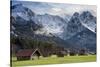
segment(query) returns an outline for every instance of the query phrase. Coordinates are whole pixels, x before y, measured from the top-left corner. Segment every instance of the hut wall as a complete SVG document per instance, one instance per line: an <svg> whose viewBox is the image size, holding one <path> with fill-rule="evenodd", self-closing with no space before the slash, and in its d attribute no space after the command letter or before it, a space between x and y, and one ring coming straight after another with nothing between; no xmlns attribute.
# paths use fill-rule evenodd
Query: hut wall
<svg viewBox="0 0 100 67"><path fill-rule="evenodd" d="M30 56L26 56L22 57L24 56L21 56L17 57L17 59L18 61L23 60L29 60L30 58Z"/></svg>

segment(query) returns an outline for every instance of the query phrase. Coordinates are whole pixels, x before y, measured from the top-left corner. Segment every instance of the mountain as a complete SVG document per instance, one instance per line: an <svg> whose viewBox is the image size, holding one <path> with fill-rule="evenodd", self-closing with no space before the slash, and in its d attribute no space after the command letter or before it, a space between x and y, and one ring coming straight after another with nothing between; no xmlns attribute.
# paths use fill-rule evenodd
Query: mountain
<svg viewBox="0 0 100 67"><path fill-rule="evenodd" d="M18 4L11 6L12 12L12 16L16 19L18 20L16 20L17 24L21 24L24 25L28 23L29 23L30 20L36 24L41 26L44 27L34 32L36 34L38 34L50 36L54 35L57 36L62 37L63 27L64 29L67 25L65 24L69 21L65 20L59 16L55 16L47 14L41 15L37 15L32 11L28 8L23 6L22 4ZM20 9L22 10L19 10Z"/></svg>
<svg viewBox="0 0 100 67"><path fill-rule="evenodd" d="M68 21L67 28L66 28L64 33L66 37L66 38L63 39L68 39L79 32L80 32L84 29L86 28L81 24L80 17L79 13L77 12L75 12L72 16L70 20Z"/></svg>
<svg viewBox="0 0 100 67"><path fill-rule="evenodd" d="M25 7L21 4L19 4L11 6L12 14L11 15L11 19L10 17L11 21L11 32L13 32L13 34L20 35L24 33L25 34L29 35L32 34L30 35L34 34L34 30L35 32L36 30L41 28L42 26L38 24L34 23L37 22L32 20L32 19L35 15L35 13L30 10L30 9Z"/></svg>
<svg viewBox="0 0 100 67"><path fill-rule="evenodd" d="M64 39L70 43L74 48L86 48L90 50L91 51L97 52L96 51L96 31L95 33L92 29L95 27L96 23L94 22L96 22L96 19L92 19L95 18L90 12L84 12L81 14L80 14L76 12L75 12L69 21L67 25L67 28L66 28L64 33L65 37ZM84 20L83 17L84 16L86 16L87 14L87 17L84 17ZM94 25L91 23L95 23L95 24Z"/></svg>
<svg viewBox="0 0 100 67"><path fill-rule="evenodd" d="M80 49L81 48L86 48L90 50L91 51L96 51L96 17L91 14L92 13L88 11L84 11L81 13L76 12L70 17L71 18L67 20L68 16L62 17L56 15L44 14L42 15L34 13L34 10L32 10L28 8L21 4L16 4L11 6L11 24L10 22L11 26L11 36L14 35L12 36L21 37L27 37L34 40L39 39L37 40L44 41L48 41L53 42L60 46L64 46L63 47L76 49L76 48Z"/></svg>
<svg viewBox="0 0 100 67"><path fill-rule="evenodd" d="M14 37L12 36L21 37L25 37L32 38L33 40L37 39L41 41L51 41L56 43L60 43L58 45L62 46L60 45L66 46L64 45L68 42L66 42L60 38L58 37L57 37L59 33L59 32L63 27L66 23L66 21L64 21L61 17L57 16L49 15L50 14L41 15L37 15L32 11L29 9L25 7L21 4L16 4L18 5L13 5L11 8L12 12L11 16L10 20L11 18L11 36ZM43 32L41 35L40 32ZM38 31L39 33L39 34L37 33ZM29 14L31 13L32 15ZM19 10L20 9L22 10ZM55 23L56 22L58 23Z"/></svg>
<svg viewBox="0 0 100 67"><path fill-rule="evenodd" d="M32 10L28 8L23 6L22 4L14 4L16 5L12 5L11 8L12 16L16 17L19 16L25 20L28 21L29 20L35 15L34 12L30 11Z"/></svg>
<svg viewBox="0 0 100 67"><path fill-rule="evenodd" d="M80 16L80 20L81 20L83 25L92 31L96 33L96 17L95 17L88 11L84 11Z"/></svg>
<svg viewBox="0 0 100 67"><path fill-rule="evenodd" d="M86 48L90 50L91 51L97 52L96 51L96 34L89 30L90 29L86 29L78 33L69 39L67 41L71 43L71 45L72 43L75 48L80 48L78 49L85 48ZM78 46L79 47L77 47L77 46Z"/></svg>

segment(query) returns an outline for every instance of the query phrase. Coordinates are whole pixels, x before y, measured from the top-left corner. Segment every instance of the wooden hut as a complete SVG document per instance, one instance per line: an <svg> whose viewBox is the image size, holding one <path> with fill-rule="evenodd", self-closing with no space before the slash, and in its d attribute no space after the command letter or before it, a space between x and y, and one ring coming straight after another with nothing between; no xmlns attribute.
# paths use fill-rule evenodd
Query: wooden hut
<svg viewBox="0 0 100 67"><path fill-rule="evenodd" d="M38 60L41 55L42 57L42 54L40 50L38 49L22 49L18 51L16 55L17 56L17 60L30 60L31 59L32 60L36 58L36 56Z"/></svg>

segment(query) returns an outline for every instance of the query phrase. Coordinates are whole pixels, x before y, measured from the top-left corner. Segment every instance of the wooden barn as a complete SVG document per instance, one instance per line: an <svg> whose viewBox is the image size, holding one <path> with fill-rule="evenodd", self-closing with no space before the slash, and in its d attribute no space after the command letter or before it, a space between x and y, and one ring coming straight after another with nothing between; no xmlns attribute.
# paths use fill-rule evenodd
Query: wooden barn
<svg viewBox="0 0 100 67"><path fill-rule="evenodd" d="M40 56L43 56L40 50L38 49L22 49L18 51L16 55L17 56L17 60L30 60L39 59Z"/></svg>

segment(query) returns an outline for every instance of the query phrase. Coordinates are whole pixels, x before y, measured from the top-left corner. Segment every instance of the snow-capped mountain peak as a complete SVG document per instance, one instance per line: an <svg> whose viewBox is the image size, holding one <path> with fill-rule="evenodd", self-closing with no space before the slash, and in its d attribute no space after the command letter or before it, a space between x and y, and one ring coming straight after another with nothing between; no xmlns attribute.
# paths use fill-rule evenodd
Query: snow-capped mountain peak
<svg viewBox="0 0 100 67"><path fill-rule="evenodd" d="M90 30L95 33L96 31L96 17L92 15L92 13L88 11L84 11L80 16L80 20L82 21L82 25L83 25Z"/></svg>
<svg viewBox="0 0 100 67"><path fill-rule="evenodd" d="M30 20L33 15L34 17L34 13L29 9L30 8L24 7L25 6L21 4L18 4L11 6L12 10L12 16L16 17L19 16L23 18L24 20L29 21Z"/></svg>

